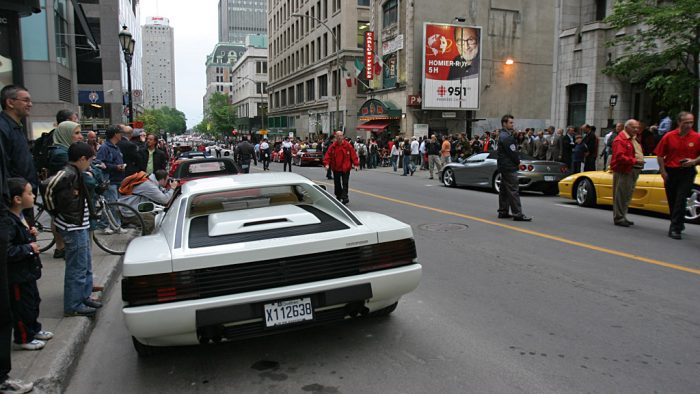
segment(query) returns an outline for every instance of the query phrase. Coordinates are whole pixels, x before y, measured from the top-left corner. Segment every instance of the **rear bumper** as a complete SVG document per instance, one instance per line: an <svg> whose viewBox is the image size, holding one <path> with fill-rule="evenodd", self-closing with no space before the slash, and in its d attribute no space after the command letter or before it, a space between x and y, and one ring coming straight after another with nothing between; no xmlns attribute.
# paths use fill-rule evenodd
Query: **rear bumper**
<svg viewBox="0 0 700 394"><path fill-rule="evenodd" d="M348 277L210 298L144 306L123 308L123 316L129 332L143 344L155 346L189 345L198 343L210 332L221 334L222 330L224 338L237 338L271 334L285 329L285 327L270 329L264 327L262 305L268 302L305 297L312 297L315 321L296 324L297 328L322 322L343 319L354 311L345 307L351 304L364 307L370 312L378 310L397 302L401 296L413 290L418 286L422 273L422 268L419 263L407 266Z"/></svg>

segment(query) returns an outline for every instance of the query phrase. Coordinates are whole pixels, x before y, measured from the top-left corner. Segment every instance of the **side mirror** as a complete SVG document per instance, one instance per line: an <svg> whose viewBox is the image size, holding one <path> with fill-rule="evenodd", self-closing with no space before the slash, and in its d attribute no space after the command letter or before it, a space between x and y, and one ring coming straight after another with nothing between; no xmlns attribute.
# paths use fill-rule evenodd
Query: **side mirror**
<svg viewBox="0 0 700 394"><path fill-rule="evenodd" d="M154 204L150 202L143 202L138 205L138 212L141 213L146 213L153 212L155 209L155 204Z"/></svg>

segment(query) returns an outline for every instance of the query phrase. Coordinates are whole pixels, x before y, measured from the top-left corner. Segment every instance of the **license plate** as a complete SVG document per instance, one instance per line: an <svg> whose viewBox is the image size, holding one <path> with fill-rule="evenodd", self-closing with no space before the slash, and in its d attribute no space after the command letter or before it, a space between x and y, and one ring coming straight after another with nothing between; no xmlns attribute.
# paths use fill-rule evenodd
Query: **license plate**
<svg viewBox="0 0 700 394"><path fill-rule="evenodd" d="M544 180L550 182L555 181L555 177L553 176L544 176Z"/></svg>
<svg viewBox="0 0 700 394"><path fill-rule="evenodd" d="M271 327L289 324L309 320L313 320L313 308L309 297L306 298L282 301L266 304L264 306L264 314L266 327Z"/></svg>

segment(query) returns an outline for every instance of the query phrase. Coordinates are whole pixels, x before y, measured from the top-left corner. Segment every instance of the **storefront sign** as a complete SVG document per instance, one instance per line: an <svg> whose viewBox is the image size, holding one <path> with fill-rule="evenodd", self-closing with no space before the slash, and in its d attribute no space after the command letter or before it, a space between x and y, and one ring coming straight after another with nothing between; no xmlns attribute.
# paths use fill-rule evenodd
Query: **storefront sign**
<svg viewBox="0 0 700 394"><path fill-rule="evenodd" d="M481 50L481 27L442 24L424 23L423 36L423 96L422 109L479 110Z"/></svg>
<svg viewBox="0 0 700 394"><path fill-rule="evenodd" d="M99 90L100 91L92 90L79 90L79 104L99 104L104 103L104 96L103 91Z"/></svg>
<svg viewBox="0 0 700 394"><path fill-rule="evenodd" d="M404 48L404 36L401 34L389 41L383 42L382 47L382 54L387 55L398 51Z"/></svg>
<svg viewBox="0 0 700 394"><path fill-rule="evenodd" d="M410 106L416 106L420 107L422 102L422 97L419 95L408 95L407 98L407 105Z"/></svg>
<svg viewBox="0 0 700 394"><path fill-rule="evenodd" d="M413 131L413 136L418 137L428 137L429 128L429 124L414 124Z"/></svg>
<svg viewBox="0 0 700 394"><path fill-rule="evenodd" d="M366 31L365 34L365 76L367 80L372 80L374 73L374 31Z"/></svg>

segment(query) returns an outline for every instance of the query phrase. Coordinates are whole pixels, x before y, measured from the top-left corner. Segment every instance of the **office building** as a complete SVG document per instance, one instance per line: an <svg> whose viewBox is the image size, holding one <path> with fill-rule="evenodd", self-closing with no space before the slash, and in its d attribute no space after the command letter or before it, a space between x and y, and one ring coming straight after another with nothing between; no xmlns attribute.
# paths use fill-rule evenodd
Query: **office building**
<svg viewBox="0 0 700 394"><path fill-rule="evenodd" d="M221 42L244 45L247 36L253 34L266 34L266 18L267 0L219 0L218 11L219 22L218 41Z"/></svg>
<svg viewBox="0 0 700 394"><path fill-rule="evenodd" d="M143 73L143 105L145 109L158 109L165 106L172 108L176 108L175 83L174 47L174 29L170 27L168 18L160 17L149 17L142 29L143 45L142 57Z"/></svg>

